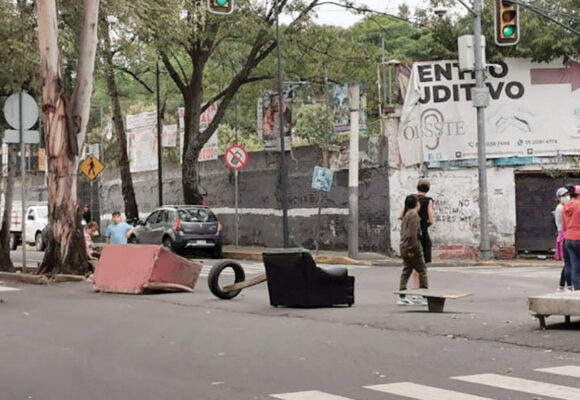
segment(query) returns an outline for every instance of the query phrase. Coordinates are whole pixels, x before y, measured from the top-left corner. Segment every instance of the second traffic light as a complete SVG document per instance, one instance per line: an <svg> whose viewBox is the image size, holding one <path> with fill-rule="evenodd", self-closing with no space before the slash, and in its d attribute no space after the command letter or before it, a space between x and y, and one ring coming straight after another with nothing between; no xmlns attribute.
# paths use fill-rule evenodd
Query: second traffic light
<svg viewBox="0 0 580 400"><path fill-rule="evenodd" d="M209 11L215 14L232 14L234 7L234 0L208 0L208 7Z"/></svg>
<svg viewBox="0 0 580 400"><path fill-rule="evenodd" d="M509 0L495 0L495 41L498 46L511 46L517 44L519 41L520 36L519 21L519 9L518 5Z"/></svg>

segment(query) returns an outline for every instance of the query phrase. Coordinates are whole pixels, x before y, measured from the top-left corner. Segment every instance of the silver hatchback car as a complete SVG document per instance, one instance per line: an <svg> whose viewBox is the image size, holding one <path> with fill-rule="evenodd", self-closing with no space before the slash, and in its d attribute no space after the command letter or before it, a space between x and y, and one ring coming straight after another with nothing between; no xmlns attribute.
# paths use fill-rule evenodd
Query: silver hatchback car
<svg viewBox="0 0 580 400"><path fill-rule="evenodd" d="M207 249L211 251L213 256L217 258L221 257L223 240L222 227L214 213L208 207L185 205L173 205L158 208L149 215L144 222L140 222L135 229L135 242L143 244L161 244L177 253L181 253L189 249Z"/></svg>

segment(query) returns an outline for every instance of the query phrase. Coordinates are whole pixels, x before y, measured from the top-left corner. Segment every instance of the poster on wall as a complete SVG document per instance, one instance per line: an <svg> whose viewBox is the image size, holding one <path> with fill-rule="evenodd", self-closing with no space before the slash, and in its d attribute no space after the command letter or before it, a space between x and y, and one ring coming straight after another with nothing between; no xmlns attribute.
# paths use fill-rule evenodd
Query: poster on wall
<svg viewBox="0 0 580 400"><path fill-rule="evenodd" d="M580 64L573 61L565 66L560 59L547 63L534 63L529 60L508 58L501 62L493 64L488 71L486 83L490 96L490 106L485 109L486 152L488 158L555 156L559 154L578 154L580 150L580 70ZM403 108L397 139L403 164L408 166L425 162L472 159L477 157L477 130L476 111L472 104L472 88L476 87L472 72L460 72L456 61L416 62L413 66L409 87Z"/></svg>
<svg viewBox="0 0 580 400"><path fill-rule="evenodd" d="M214 160L218 158L219 143L218 128L212 135L200 151L198 157L198 161L202 162L205 161ZM206 130L216 114L218 109L217 104L212 104L200 115L200 131L202 132ZM180 141L180 162L182 162L184 143L184 114L185 110L182 106L179 110L179 121L180 133L179 137Z"/></svg>
<svg viewBox="0 0 580 400"><path fill-rule="evenodd" d="M334 134L339 135L348 135L350 132L350 127L352 95L352 84L339 84L333 86L332 93L334 130ZM360 101L359 124L359 133L367 133L368 131L366 120L366 95L364 85L359 84Z"/></svg>
<svg viewBox="0 0 580 400"><path fill-rule="evenodd" d="M140 172L144 171L157 170L158 164L157 145L157 112L153 111L127 116L127 146L131 172Z"/></svg>
<svg viewBox="0 0 580 400"><path fill-rule="evenodd" d="M177 124L174 124L170 125L164 125L163 127L162 142L162 146L165 148L172 148L176 147L177 143Z"/></svg>
<svg viewBox="0 0 580 400"><path fill-rule="evenodd" d="M279 97L277 92L267 92L258 102L258 133L264 144L264 151L281 151L280 135L279 104ZM292 142L291 138L292 122L292 100L286 97L284 101L284 143L285 151L290 151Z"/></svg>

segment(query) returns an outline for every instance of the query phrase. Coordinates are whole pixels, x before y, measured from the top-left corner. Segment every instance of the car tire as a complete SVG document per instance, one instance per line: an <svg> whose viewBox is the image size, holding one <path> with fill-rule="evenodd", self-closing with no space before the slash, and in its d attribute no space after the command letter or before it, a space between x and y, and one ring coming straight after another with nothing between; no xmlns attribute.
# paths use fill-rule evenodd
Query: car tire
<svg viewBox="0 0 580 400"><path fill-rule="evenodd" d="M162 241L162 245L166 248L171 251L174 251L173 243L170 237L169 236L165 236Z"/></svg>
<svg viewBox="0 0 580 400"><path fill-rule="evenodd" d="M241 264L233 260L224 260L212 267L208 276L208 285L212 294L221 299L227 300L232 299L238 295L242 290L228 291L224 291L219 285L219 276L226 268L230 268L234 270L235 276L235 284L245 280L245 273Z"/></svg>
<svg viewBox="0 0 580 400"><path fill-rule="evenodd" d="M38 251L44 251L46 247L42 237L42 233L41 232L37 232L35 238L35 249Z"/></svg>
<svg viewBox="0 0 580 400"><path fill-rule="evenodd" d="M135 235L131 235L128 240L128 243L131 244L137 244L139 243L136 236Z"/></svg>
<svg viewBox="0 0 580 400"><path fill-rule="evenodd" d="M221 245L220 245L218 246L217 246L213 249L212 254L213 258L218 259L222 258L223 253L222 249L223 250Z"/></svg>
<svg viewBox="0 0 580 400"><path fill-rule="evenodd" d="M17 249L18 243L18 239L16 235L17 234L11 233L9 239L9 249L13 251Z"/></svg>

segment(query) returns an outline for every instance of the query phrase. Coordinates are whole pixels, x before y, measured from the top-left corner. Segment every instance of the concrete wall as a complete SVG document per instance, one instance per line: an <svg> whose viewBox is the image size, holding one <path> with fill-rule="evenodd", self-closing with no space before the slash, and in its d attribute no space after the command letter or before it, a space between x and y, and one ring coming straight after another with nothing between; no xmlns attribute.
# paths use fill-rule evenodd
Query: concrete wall
<svg viewBox="0 0 580 400"><path fill-rule="evenodd" d="M286 157L289 173L289 216L290 238L292 245L313 248L317 230L319 201L321 206L320 227L320 247L324 249L346 249L348 237L348 170L343 170L335 173L332 191L322 195L311 189L312 172L315 165L321 164L319 151L311 147L294 149L294 154ZM239 173L239 244L244 245L255 245L273 247L282 245L282 217L279 178L279 155L275 153L258 152L249 154L249 165ZM390 231L388 224L389 201L388 176L385 168L368 168L360 170L360 249L366 251L388 252ZM218 216L223 225L226 242L233 243L235 236L234 173L226 168L221 159L200 164L201 186L207 193L205 199ZM118 170L109 168L101 176L101 199L103 218L107 219L113 210L124 210L121 192L121 184ZM132 174L140 212L143 217L157 206L157 171ZM165 165L163 171L164 204L183 204L180 165Z"/></svg>
<svg viewBox="0 0 580 400"><path fill-rule="evenodd" d="M433 259L477 258L480 235L478 174L476 167L435 169L412 167L393 170L390 178L391 200L391 235L393 249L398 252L400 237L400 222L397 217L406 195L416 193L416 185L419 178L424 177L430 180L431 188L429 195L435 199L435 207L436 223L429 229L433 244ZM555 157L551 158L536 158L532 164L517 166L488 166L487 172L488 186L488 201L490 216L490 240L495 256L502 258L512 258L516 256L516 199L515 176L517 172L527 172L571 171L579 169L577 165L567 157Z"/></svg>

